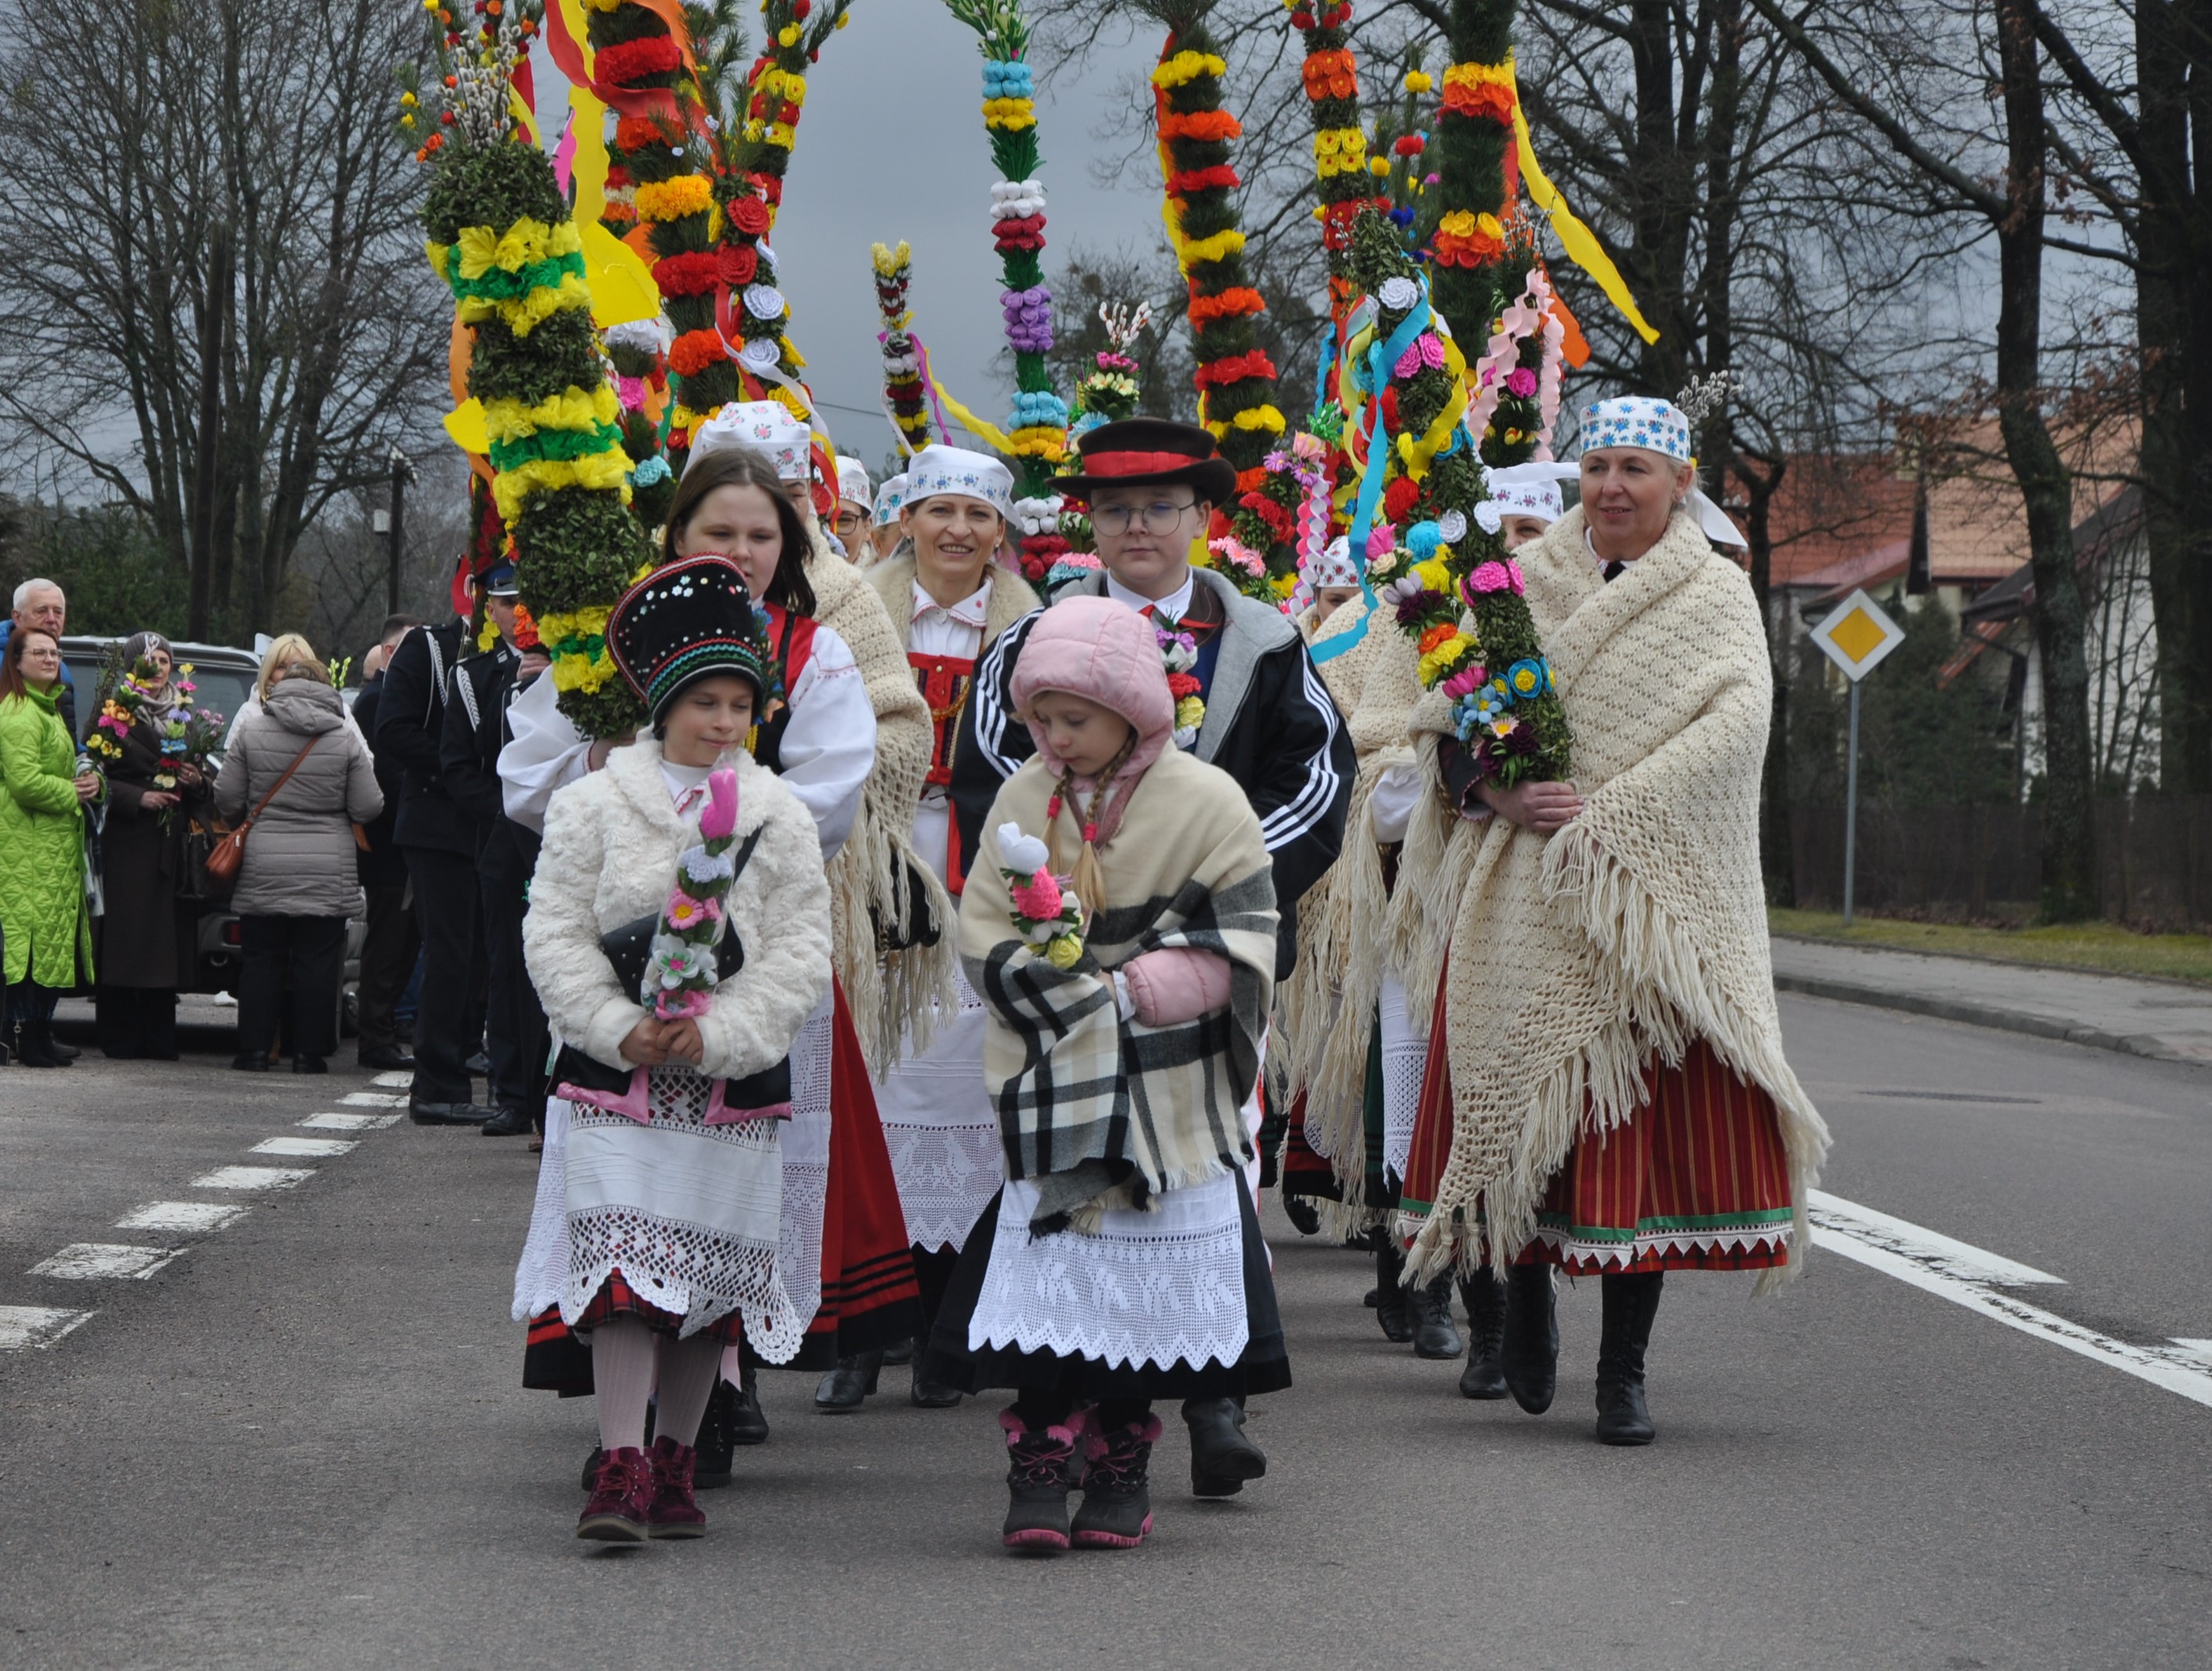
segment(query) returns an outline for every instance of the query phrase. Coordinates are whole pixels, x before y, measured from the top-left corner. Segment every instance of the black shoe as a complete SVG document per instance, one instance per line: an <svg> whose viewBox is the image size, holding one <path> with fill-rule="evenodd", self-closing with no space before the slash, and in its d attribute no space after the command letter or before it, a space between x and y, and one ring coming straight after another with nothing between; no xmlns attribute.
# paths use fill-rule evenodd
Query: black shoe
<svg viewBox="0 0 2212 1671"><path fill-rule="evenodd" d="M1607 1445L1638 1446L1651 1443L1656 1435L1644 1396L1644 1358L1663 1283L1663 1271L1644 1273L1601 1276L1602 1320L1596 1384L1596 1439Z"/></svg>
<svg viewBox="0 0 2212 1671"><path fill-rule="evenodd" d="M1506 1309L1499 1369L1516 1402L1528 1414L1540 1414L1549 1408L1556 1390L1556 1370L1559 1339L1557 1323L1555 1292L1550 1267L1541 1264L1511 1266L1505 1282Z"/></svg>
<svg viewBox="0 0 2212 1671"><path fill-rule="evenodd" d="M604 1449L595 1446L584 1464L581 1480L581 1488L587 1493L594 1490L599 1470L605 1455Z"/></svg>
<svg viewBox="0 0 2212 1671"><path fill-rule="evenodd" d="M962 1390L946 1384L927 1380L917 1373L911 1381L909 1401L915 1408L937 1409L955 1407L962 1402L964 1395Z"/></svg>
<svg viewBox="0 0 2212 1671"><path fill-rule="evenodd" d="M418 1126L479 1126L496 1116L499 1111L466 1103L439 1103L418 1101L410 1098L409 1111L411 1121Z"/></svg>
<svg viewBox="0 0 2212 1671"><path fill-rule="evenodd" d="M1413 1343L1416 1358L1442 1361L1458 1358L1464 1348L1452 1317L1449 1301L1451 1278L1448 1272L1424 1286L1407 1289L1413 1324Z"/></svg>
<svg viewBox="0 0 2212 1671"><path fill-rule="evenodd" d="M494 1118L485 1122L482 1128L482 1134L490 1137L506 1137L527 1134L534 1129L530 1117L520 1108L501 1108Z"/></svg>
<svg viewBox="0 0 2212 1671"><path fill-rule="evenodd" d="M292 1063L292 1071L298 1074L326 1074L329 1071L326 1059L320 1056L301 1054L295 1056Z"/></svg>
<svg viewBox="0 0 2212 1671"><path fill-rule="evenodd" d="M1365 1309L1375 1309L1380 1308L1382 1291L1379 1285L1371 1287L1362 1295L1362 1304Z"/></svg>
<svg viewBox="0 0 2212 1671"><path fill-rule="evenodd" d="M1311 1236L1318 1233L1321 1223L1319 1211L1309 1198L1285 1195L1282 1204L1285 1215L1302 1235Z"/></svg>
<svg viewBox="0 0 2212 1671"><path fill-rule="evenodd" d="M48 1068L67 1066L53 1051L50 1031L40 1027L36 1023L26 1022L21 1024L17 1033L15 1060L19 1065L28 1067Z"/></svg>
<svg viewBox="0 0 2212 1671"><path fill-rule="evenodd" d="M1070 1523L1070 1541L1078 1547L1127 1549L1137 1547L1152 1528L1148 1477L1149 1455L1162 1431L1160 1421L1148 1413L1142 1421L1103 1432L1093 1431L1085 1434L1084 1501Z"/></svg>
<svg viewBox="0 0 2212 1671"><path fill-rule="evenodd" d="M1214 1498L1238 1494L1246 1480L1263 1477L1267 1465L1264 1453L1242 1431L1246 1414L1236 1399L1222 1398L1186 1400L1182 1411L1190 1435L1192 1487L1194 1496Z"/></svg>
<svg viewBox="0 0 2212 1671"><path fill-rule="evenodd" d="M731 1414L731 1434L732 1444L742 1447L765 1443L769 1437L769 1426L758 1397L758 1366L746 1355L741 1361L741 1375Z"/></svg>
<svg viewBox="0 0 2212 1671"><path fill-rule="evenodd" d="M1471 1400L1491 1401L1506 1398L1510 1394L1499 1363L1505 1312L1505 1292L1486 1266L1460 1280L1460 1292L1468 1313L1469 1344L1468 1364L1458 1382L1461 1395Z"/></svg>
<svg viewBox="0 0 2212 1671"><path fill-rule="evenodd" d="M1400 1285L1405 1260L1394 1242L1387 1239L1377 1243L1376 1256L1377 1277L1376 1320L1386 1339L1401 1345L1413 1339L1413 1325L1405 1290Z"/></svg>
<svg viewBox="0 0 2212 1671"><path fill-rule="evenodd" d="M82 1053L79 1048L51 1036L51 1023L47 1024L45 1042L49 1052L58 1059L60 1065L67 1066L76 1060Z"/></svg>
<svg viewBox="0 0 2212 1671"><path fill-rule="evenodd" d="M880 1350L843 1358L817 1384L814 1402L818 1412L824 1413L848 1413L859 1409L867 1396L876 1393L883 1356Z"/></svg>
<svg viewBox="0 0 2212 1671"><path fill-rule="evenodd" d="M886 1366L904 1366L912 1363L919 1354L917 1341L910 1338L884 1348L884 1362Z"/></svg>
<svg viewBox="0 0 2212 1671"><path fill-rule="evenodd" d="M365 1048L357 1052L357 1066L363 1069L383 1070L411 1070L415 1065L413 1057L395 1046Z"/></svg>
<svg viewBox="0 0 2212 1671"><path fill-rule="evenodd" d="M693 1484L697 1489L725 1488L730 1482L732 1471L732 1455L735 1442L732 1419L738 1390L719 1376L701 1423L696 1440Z"/></svg>
<svg viewBox="0 0 2212 1671"><path fill-rule="evenodd" d="M483 1051L478 1050L467 1058L463 1066L465 1072L477 1078L489 1078L491 1071L488 1058Z"/></svg>
<svg viewBox="0 0 2212 1671"><path fill-rule="evenodd" d="M235 1071L264 1072L271 1069L273 1064L268 1054L254 1052L240 1052L234 1056L230 1067Z"/></svg>

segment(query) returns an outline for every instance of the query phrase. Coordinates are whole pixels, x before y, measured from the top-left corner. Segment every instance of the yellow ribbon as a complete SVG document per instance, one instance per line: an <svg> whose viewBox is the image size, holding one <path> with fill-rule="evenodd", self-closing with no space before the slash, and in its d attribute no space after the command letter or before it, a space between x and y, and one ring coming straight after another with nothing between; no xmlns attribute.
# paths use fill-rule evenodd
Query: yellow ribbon
<svg viewBox="0 0 2212 1671"><path fill-rule="evenodd" d="M1626 284L1595 235L1573 214L1563 195L1544 174L1535 155L1526 117L1516 88L1514 120L1520 168L1533 203L1547 212L1566 255L1596 282L1603 292L1646 343L1656 342L1660 333L1644 319Z"/></svg>
<svg viewBox="0 0 2212 1671"><path fill-rule="evenodd" d="M931 384L938 400L957 423L994 449L1010 456L1017 455L1018 450L1013 438L961 404L933 377Z"/></svg>

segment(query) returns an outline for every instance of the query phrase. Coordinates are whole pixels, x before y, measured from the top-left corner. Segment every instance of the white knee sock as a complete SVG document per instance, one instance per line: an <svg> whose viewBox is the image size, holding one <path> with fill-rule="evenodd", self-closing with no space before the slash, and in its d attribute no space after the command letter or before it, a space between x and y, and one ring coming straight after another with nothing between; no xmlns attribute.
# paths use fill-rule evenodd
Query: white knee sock
<svg viewBox="0 0 2212 1671"><path fill-rule="evenodd" d="M680 1342L663 1337L659 1343L659 1388L656 1431L687 1446L696 1443L698 1430L721 1364L720 1342L715 1337L702 1334Z"/></svg>
<svg viewBox="0 0 2212 1671"><path fill-rule="evenodd" d="M644 1324L631 1317L617 1317L593 1329L590 1339L601 1444L609 1453L623 1448L642 1449L647 1407L654 1388L657 1338Z"/></svg>
<svg viewBox="0 0 2212 1671"><path fill-rule="evenodd" d="M743 1386L741 1352L742 1346L734 1342L724 1346L720 1363L720 1378L734 1386Z"/></svg>

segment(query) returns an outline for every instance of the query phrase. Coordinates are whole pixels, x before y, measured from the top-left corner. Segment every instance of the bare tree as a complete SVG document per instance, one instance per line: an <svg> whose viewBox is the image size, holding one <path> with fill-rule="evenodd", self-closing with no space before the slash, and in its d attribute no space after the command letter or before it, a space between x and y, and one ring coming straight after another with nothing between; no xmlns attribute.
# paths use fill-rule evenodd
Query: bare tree
<svg viewBox="0 0 2212 1671"><path fill-rule="evenodd" d="M2045 61L2032 0L1869 0L1814 8L1749 0L1857 121L1868 150L1900 164L1900 191L1916 194L1931 211L1976 224L1996 246L1998 279L1994 376L1989 392L2011 470L2022 494L2036 592L2033 621L2043 671L2045 780L2041 908L2045 919L2067 921L2094 914L2098 902L2086 607L2073 550L2073 486L2046 417L2043 363L2045 253L2053 246L2100 252L2049 226L2050 128Z"/></svg>
<svg viewBox="0 0 2212 1671"><path fill-rule="evenodd" d="M132 0L103 12L96 29L68 9L16 0L0 21L0 138L10 155L11 188L0 200L0 416L31 445L145 518L167 558L192 576L191 631L204 636L216 621L244 632L271 623L303 532L335 494L380 476L391 443L444 392L440 296L419 249L417 170L394 137L395 66L419 40L420 14L360 0L307 17L272 0L211 0L204 7Z"/></svg>

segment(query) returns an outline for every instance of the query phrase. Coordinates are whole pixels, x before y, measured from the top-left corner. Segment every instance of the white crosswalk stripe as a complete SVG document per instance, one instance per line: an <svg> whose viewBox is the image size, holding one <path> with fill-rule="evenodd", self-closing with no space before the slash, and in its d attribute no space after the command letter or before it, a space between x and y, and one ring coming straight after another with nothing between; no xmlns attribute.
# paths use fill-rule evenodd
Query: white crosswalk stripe
<svg viewBox="0 0 2212 1671"><path fill-rule="evenodd" d="M70 1244L30 1269L26 1274L68 1279L144 1279L151 1277L174 1259L183 1249L127 1244L83 1243Z"/></svg>

